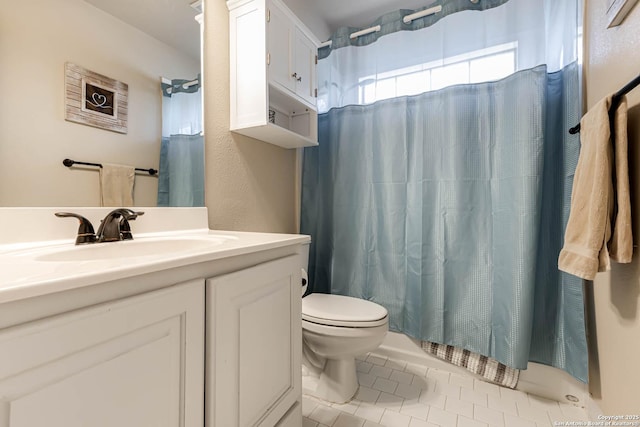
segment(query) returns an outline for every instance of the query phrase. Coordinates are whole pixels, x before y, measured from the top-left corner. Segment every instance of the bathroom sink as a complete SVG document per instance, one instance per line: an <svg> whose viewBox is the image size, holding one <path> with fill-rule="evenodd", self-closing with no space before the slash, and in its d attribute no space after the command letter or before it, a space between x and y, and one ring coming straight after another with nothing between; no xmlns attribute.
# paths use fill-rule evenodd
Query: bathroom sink
<svg viewBox="0 0 640 427"><path fill-rule="evenodd" d="M151 256L164 257L172 255L176 256L218 246L235 238L230 236L213 236L209 235L205 237L174 237L150 238L104 243L99 243L52 249L33 258L37 261L46 262L65 262L94 261L106 259L115 259L119 258L126 259Z"/></svg>

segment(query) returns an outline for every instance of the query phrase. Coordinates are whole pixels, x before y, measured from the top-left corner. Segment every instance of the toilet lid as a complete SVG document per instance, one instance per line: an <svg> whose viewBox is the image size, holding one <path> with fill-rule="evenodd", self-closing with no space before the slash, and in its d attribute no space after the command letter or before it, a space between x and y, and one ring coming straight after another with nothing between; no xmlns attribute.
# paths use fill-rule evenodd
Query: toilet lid
<svg viewBox="0 0 640 427"><path fill-rule="evenodd" d="M317 323L328 325L362 327L376 326L385 322L388 314L387 310L383 307L373 302L362 299L339 295L333 295L327 294L315 293L307 296L302 299L302 319Z"/></svg>

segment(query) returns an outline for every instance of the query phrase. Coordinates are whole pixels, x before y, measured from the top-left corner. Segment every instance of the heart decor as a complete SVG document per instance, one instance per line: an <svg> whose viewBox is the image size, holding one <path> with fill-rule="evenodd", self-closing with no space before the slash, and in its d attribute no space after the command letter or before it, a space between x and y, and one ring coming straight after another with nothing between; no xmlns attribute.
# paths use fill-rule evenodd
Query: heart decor
<svg viewBox="0 0 640 427"><path fill-rule="evenodd" d="M92 95L92 99L95 106L100 107L104 107L107 101L107 97L104 95L97 93L93 93Z"/></svg>

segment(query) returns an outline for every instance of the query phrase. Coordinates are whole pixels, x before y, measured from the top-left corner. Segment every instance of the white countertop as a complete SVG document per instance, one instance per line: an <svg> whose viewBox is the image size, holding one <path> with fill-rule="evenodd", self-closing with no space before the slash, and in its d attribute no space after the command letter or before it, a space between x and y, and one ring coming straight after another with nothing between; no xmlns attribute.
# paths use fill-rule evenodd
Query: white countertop
<svg viewBox="0 0 640 427"><path fill-rule="evenodd" d="M181 224L180 230L173 230L165 226L157 228L163 231L151 231L144 233L137 233L132 221L134 241L102 243L74 246L76 222L68 239L52 239L36 241L32 239L10 242L0 240L0 303L24 299L164 270L282 247L310 242L310 237L303 235L222 231L209 230L205 228L187 228L178 218L175 222ZM133 246L124 249L134 256L82 257L75 258L76 254L87 254L87 250L101 250L108 248L108 252L116 252L124 245L136 244L141 249L148 241L152 245L163 240L165 249L159 253L142 255L130 250ZM43 215L51 216L53 211L68 210L76 213L80 210L71 208L50 208L51 212L42 211ZM146 229L152 230L153 215L146 215L136 221L147 220ZM61 261L50 260L61 254L70 258ZM0 219L7 216L6 209L0 209ZM189 225L195 227L203 225L201 219ZM165 248L175 242L176 252ZM109 208L95 209L101 216ZM190 241L197 243L191 247ZM163 220L166 224L166 212Z"/></svg>

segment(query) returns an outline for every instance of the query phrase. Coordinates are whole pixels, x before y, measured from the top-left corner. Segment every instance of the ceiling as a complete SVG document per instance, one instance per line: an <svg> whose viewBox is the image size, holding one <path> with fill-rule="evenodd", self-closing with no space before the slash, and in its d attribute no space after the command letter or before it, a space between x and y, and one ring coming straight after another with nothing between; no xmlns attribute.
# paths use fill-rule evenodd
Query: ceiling
<svg viewBox="0 0 640 427"><path fill-rule="evenodd" d="M124 22L135 27L166 44L179 50L200 61L200 32L199 25L194 18L199 12L190 6L195 0L84 0L96 7L114 16Z"/></svg>

